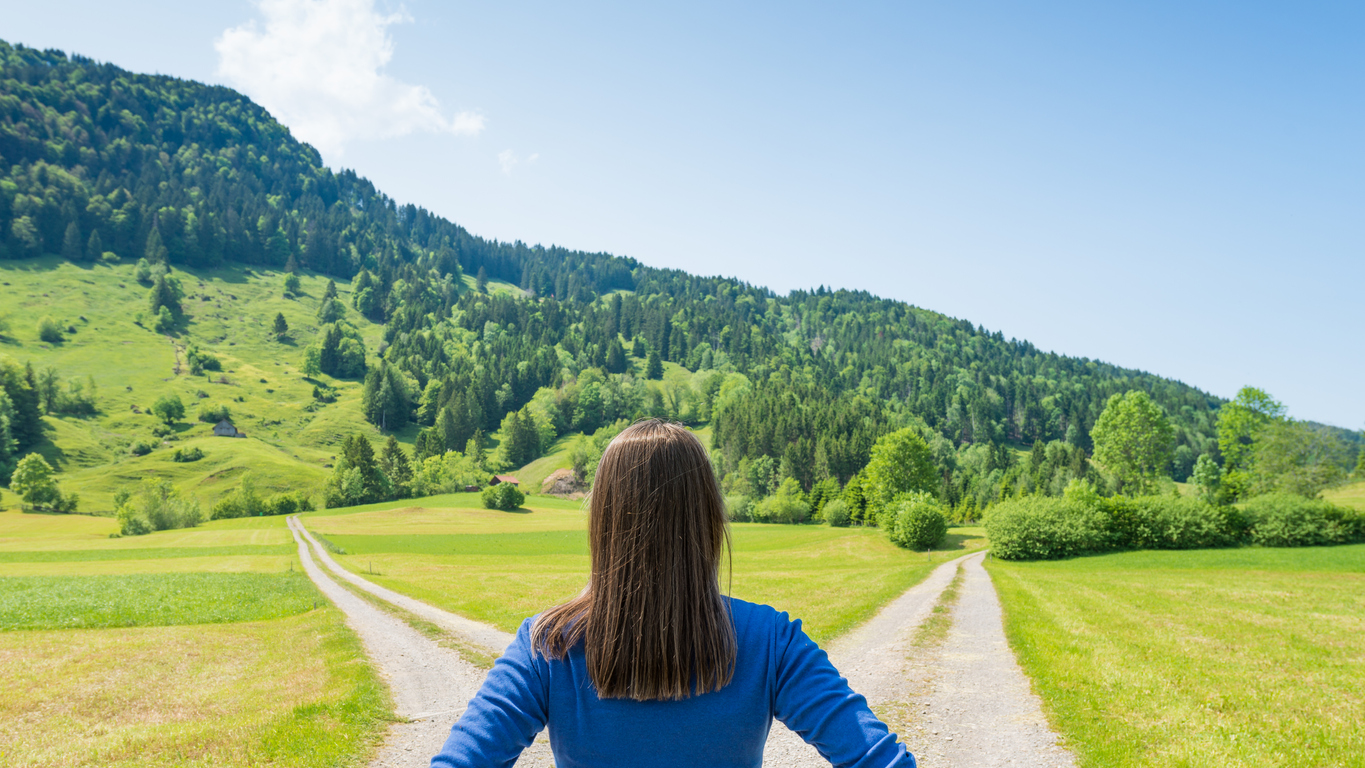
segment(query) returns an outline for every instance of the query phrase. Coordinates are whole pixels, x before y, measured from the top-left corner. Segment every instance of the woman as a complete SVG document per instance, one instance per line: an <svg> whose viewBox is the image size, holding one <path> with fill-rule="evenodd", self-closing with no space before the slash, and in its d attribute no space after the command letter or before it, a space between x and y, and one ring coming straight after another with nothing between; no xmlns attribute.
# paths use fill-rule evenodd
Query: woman
<svg viewBox="0 0 1365 768"><path fill-rule="evenodd" d="M557 768L600 766L759 766L774 716L817 748L835 766L913 767L916 761L873 714L796 622L772 608L722 596L719 587L720 561L730 542L723 504L707 454L697 438L681 426L651 419L626 428L609 446L601 460L591 498L589 524L591 574L588 587L577 597L525 622L455 726L432 766L510 766L547 723Z"/></svg>

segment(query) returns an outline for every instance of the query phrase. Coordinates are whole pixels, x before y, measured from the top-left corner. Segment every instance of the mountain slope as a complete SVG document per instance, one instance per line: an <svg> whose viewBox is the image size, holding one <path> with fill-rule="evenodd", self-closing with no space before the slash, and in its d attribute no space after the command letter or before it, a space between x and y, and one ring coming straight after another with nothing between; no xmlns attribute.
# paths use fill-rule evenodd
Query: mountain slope
<svg viewBox="0 0 1365 768"><path fill-rule="evenodd" d="M360 329L371 357L366 388L345 383L337 407L307 416L302 377L281 388L268 408L285 452L319 471L339 434L376 431L360 417L410 439L424 428L421 450L461 449L476 432L492 433L520 410L537 419L541 446L560 436L651 413L710 425L722 473L739 477L766 460L808 488L826 477L845 481L865 463L872 440L889 429L916 424L935 438L946 500L987 502L1013 487L1053 489L1068 476L1085 472L1090 429L1109 395L1136 388L1150 392L1178 426L1174 476L1184 478L1198 455L1213 451L1213 414L1222 401L1179 382L1087 359L1065 357L943 315L864 293L822 289L782 297L742 282L650 268L630 258L484 240L414 205L399 206L351 171L333 172L258 106L231 90L168 77L139 75L83 58L0 43L0 262L65 279L69 271L129 270L127 262L144 256L208 282L186 292L210 297L213 308L184 301L190 320L178 342L210 345L235 370L270 381L277 370L295 371L322 325L292 306L295 350L262 341L234 350L228 336L255 333L290 301L278 298L263 274L293 268L305 277L307 298L316 297L324 274L350 285L348 320ZM646 384L623 372L635 353L677 366L697 374L683 383ZM90 342L87 358L57 349L42 353L68 376L99 367L101 342ZM60 426L56 446L89 444L85 462L97 466L111 441ZM236 316L220 316L217 291L230 283L258 287ZM133 404L121 395L100 405L103 428L131 440L119 410ZM135 343L164 372L172 343L163 339ZM203 383L145 376L135 388L200 389ZM515 282L518 293L479 291L485 279ZM1015 449L1043 445L1039 460L1021 467ZM20 360L32 352L26 340L8 354ZM507 457L516 466L539 451ZM295 481L312 483L318 472L310 470ZM95 266L105 250L112 266ZM112 338L106 353L126 345Z"/></svg>

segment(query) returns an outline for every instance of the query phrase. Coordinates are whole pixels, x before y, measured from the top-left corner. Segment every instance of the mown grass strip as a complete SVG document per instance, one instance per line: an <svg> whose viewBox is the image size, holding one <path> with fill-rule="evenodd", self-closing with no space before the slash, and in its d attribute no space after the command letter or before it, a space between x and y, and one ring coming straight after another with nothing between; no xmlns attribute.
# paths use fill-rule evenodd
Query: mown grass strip
<svg viewBox="0 0 1365 768"><path fill-rule="evenodd" d="M144 560L203 557L291 555L297 550L294 546L282 544L278 545L249 545L214 547L134 548L94 550L90 549L13 551L0 551L0 563L80 562L122 560Z"/></svg>
<svg viewBox="0 0 1365 768"><path fill-rule="evenodd" d="M55 629L203 624L250 621L288 616L311 610L319 603L319 593L301 572L284 572L275 574L249 573L191 573L65 576L0 577L0 630Z"/></svg>

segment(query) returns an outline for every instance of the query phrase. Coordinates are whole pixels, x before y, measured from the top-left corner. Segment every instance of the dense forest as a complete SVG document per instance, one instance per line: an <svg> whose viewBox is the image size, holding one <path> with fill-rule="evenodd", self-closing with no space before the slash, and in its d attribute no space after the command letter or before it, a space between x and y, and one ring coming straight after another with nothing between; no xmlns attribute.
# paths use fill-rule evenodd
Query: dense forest
<svg viewBox="0 0 1365 768"><path fill-rule="evenodd" d="M1182 383L1093 360L1056 355L973 324L864 292L819 288L783 296L736 280L651 268L631 258L483 239L417 206L397 204L352 171L334 172L260 107L233 90L170 77L141 75L90 59L0 43L0 259L24 259L51 253L73 260L145 259L161 282L169 270L237 263L350 280L353 309L385 327L382 347L366 351L325 297L318 314L324 329L306 350L305 371L365 380L365 417L388 433L419 425L415 459L481 447L484 436L503 430L497 460L513 466L536 457L558 434L596 432L644 414L709 425L718 467L734 483L771 487L792 478L807 492L823 482L847 483L866 463L877 437L907 426L921 430L934 452L944 503L983 506L1016 489L1058 494L1073 477L1093 476L1091 432L1110 395L1141 389L1168 415L1175 432L1169 475L1183 481L1203 454L1218 461L1215 420L1222 400ZM36 431L27 410L34 374L13 367L3 372L13 435L21 451ZM485 291L489 279L519 285L517 293ZM161 302L178 310L175 295Z"/></svg>

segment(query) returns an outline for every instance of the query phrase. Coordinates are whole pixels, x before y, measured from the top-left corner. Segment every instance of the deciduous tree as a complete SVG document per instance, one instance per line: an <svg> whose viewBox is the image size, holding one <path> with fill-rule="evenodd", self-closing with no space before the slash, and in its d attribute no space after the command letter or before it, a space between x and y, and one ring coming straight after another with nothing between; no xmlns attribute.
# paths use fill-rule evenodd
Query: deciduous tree
<svg viewBox="0 0 1365 768"><path fill-rule="evenodd" d="M1125 394L1111 396L1091 432L1091 437L1095 447L1095 460L1116 477L1119 491L1131 495L1142 495L1155 489L1157 479L1164 475L1171 458L1174 440L1174 432L1163 410L1144 391L1132 390Z"/></svg>

